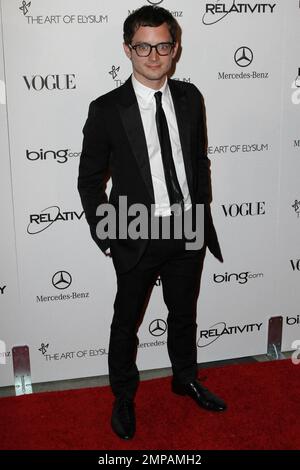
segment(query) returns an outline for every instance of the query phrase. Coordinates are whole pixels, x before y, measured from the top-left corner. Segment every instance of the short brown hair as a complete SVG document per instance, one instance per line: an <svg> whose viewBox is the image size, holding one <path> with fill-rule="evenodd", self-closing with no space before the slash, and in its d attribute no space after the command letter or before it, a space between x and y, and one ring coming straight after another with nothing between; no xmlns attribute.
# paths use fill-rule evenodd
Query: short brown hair
<svg viewBox="0 0 300 470"><path fill-rule="evenodd" d="M123 36L125 44L131 44L132 39L135 33L140 26L145 26L156 27L166 23L167 25L173 41L176 42L178 36L179 26L176 20L170 12L162 7L146 5L136 10L127 17L124 23L123 28Z"/></svg>

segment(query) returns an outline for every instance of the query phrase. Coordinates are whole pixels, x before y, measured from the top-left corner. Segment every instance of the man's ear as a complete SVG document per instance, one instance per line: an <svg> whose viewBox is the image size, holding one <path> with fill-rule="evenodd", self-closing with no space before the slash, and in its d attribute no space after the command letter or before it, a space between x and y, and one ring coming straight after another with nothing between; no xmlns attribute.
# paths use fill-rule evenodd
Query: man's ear
<svg viewBox="0 0 300 470"><path fill-rule="evenodd" d="M172 58L175 58L176 55L178 50L179 44L177 41L176 42L173 48L172 54Z"/></svg>
<svg viewBox="0 0 300 470"><path fill-rule="evenodd" d="M125 43L123 43L123 45L124 51L127 57L131 60L131 50L127 44Z"/></svg>

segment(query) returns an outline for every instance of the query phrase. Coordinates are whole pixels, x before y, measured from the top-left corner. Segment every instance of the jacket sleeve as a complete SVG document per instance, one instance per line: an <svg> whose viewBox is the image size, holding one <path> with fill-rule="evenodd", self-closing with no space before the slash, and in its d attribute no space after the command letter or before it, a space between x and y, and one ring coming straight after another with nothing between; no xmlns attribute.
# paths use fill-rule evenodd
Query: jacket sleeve
<svg viewBox="0 0 300 470"><path fill-rule="evenodd" d="M109 175L109 166L110 146L105 124L105 112L94 100L90 105L87 119L83 129L83 135L84 135L81 155L79 168L78 185L78 189L87 221L89 225L92 238L103 252L109 247L109 239L100 240L97 236L96 229L100 217L96 215L96 211L99 205L107 202L106 185Z"/></svg>
<svg viewBox="0 0 300 470"><path fill-rule="evenodd" d="M203 203L210 204L212 200L211 175L210 167L211 163L207 155L207 139L206 116L204 101L203 97L199 90L195 87L194 89L196 94L195 101L197 104L197 121L196 119L197 130L196 131L198 140L197 145L198 154L197 158L198 168L198 189L197 193L198 197L198 202Z"/></svg>

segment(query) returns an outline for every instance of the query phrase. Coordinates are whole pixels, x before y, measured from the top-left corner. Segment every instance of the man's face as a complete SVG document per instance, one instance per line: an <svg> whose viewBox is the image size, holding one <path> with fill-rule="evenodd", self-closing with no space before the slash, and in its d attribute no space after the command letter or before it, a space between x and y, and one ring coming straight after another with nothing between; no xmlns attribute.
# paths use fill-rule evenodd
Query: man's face
<svg viewBox="0 0 300 470"><path fill-rule="evenodd" d="M144 85L154 89L159 89L164 82L167 74L171 67L173 58L175 57L178 47L177 42L168 56L160 56L153 47L152 51L148 57L139 57L135 50L131 50L128 45L124 44L124 49L127 56L132 62L134 76ZM165 23L157 27L141 26L135 33L131 43L132 46L141 43L147 43L151 45L155 45L162 42L172 42L172 38L169 31L167 24Z"/></svg>

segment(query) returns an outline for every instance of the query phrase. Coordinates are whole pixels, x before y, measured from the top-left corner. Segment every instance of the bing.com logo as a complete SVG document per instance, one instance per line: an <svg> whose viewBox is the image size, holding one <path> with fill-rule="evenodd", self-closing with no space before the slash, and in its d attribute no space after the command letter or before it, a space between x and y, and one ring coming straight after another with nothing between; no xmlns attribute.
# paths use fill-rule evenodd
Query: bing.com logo
<svg viewBox="0 0 300 470"><path fill-rule="evenodd" d="M246 272L234 273L230 273L226 272L223 274L218 274L214 273L213 277L213 281L217 284L230 283L236 282L240 284L244 284L248 282L251 279L258 279L264 277L263 273L253 273L248 271Z"/></svg>

